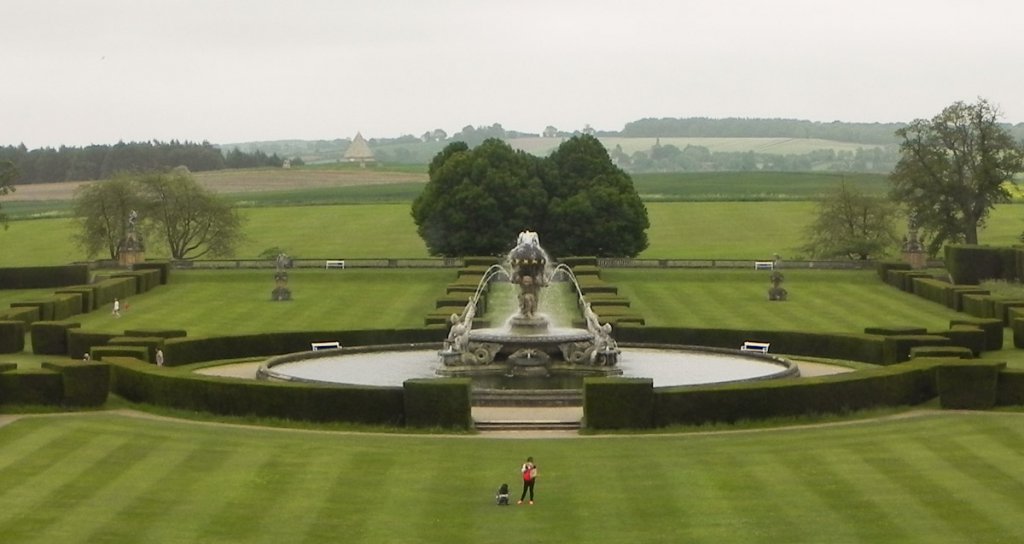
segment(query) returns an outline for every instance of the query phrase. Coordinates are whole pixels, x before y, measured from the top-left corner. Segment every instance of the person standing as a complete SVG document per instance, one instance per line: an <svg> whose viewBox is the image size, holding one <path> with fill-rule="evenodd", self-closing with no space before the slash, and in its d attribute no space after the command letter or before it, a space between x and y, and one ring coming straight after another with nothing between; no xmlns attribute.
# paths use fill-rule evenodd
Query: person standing
<svg viewBox="0 0 1024 544"><path fill-rule="evenodd" d="M156 364L158 366L164 366L164 355L161 349L157 349L155 354Z"/></svg>
<svg viewBox="0 0 1024 544"><path fill-rule="evenodd" d="M517 504L522 504L528 492L529 492L529 504L534 504L534 488L538 473L537 467L532 457L533 456L527 458L526 462L522 465L521 469L523 480L523 488L521 496Z"/></svg>
<svg viewBox="0 0 1024 544"><path fill-rule="evenodd" d="M113 302L112 313L113 317L120 317L120 304L119 299L115 298Z"/></svg>

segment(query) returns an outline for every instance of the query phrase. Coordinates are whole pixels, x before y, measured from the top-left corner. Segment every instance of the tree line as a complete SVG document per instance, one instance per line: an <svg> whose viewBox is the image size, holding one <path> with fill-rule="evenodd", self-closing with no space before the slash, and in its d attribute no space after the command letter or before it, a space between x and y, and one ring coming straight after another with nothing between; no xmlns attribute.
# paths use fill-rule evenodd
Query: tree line
<svg viewBox="0 0 1024 544"><path fill-rule="evenodd" d="M17 173L13 183L22 184L107 179L119 172L167 171L181 165L194 172L232 168L281 167L285 161L276 154L269 155L259 150L247 153L235 148L226 152L206 141L200 143L172 141L164 142L154 140L149 142L119 142L113 145L91 145L83 147L60 146L29 149L25 145L0 147L0 160L12 163Z"/></svg>

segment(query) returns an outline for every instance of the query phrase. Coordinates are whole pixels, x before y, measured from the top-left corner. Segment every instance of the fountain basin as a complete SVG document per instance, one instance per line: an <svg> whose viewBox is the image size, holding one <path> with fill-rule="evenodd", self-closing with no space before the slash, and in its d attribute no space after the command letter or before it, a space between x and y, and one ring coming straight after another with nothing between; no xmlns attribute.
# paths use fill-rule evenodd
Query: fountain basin
<svg viewBox="0 0 1024 544"><path fill-rule="evenodd" d="M445 366L437 360L437 345L412 345L347 348L339 352L305 352L270 358L261 366L257 374L262 379L315 383L399 387L410 378L436 378L445 373ZM745 353L733 350L687 346L634 346L622 351L615 371L628 378L651 378L655 387L689 386L759 380L798 376L799 372L795 364L785 359L769 355ZM472 377L474 391L497 390L581 390L583 378L595 374L579 365L555 365L548 367L550 377L540 378L508 376L509 365L486 365L475 367Z"/></svg>

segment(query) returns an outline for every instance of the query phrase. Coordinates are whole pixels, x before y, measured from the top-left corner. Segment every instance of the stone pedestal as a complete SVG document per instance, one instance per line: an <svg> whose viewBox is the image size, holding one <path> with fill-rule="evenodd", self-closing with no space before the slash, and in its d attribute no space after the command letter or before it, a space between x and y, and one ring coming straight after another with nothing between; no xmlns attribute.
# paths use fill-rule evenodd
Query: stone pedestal
<svg viewBox="0 0 1024 544"><path fill-rule="evenodd" d="M927 254L922 251L904 251L902 255L903 260L911 265L911 268L916 270L927 268Z"/></svg>
<svg viewBox="0 0 1024 544"><path fill-rule="evenodd" d="M133 264L145 262L145 252L142 250L128 250L122 249L118 255L118 264L123 267L131 267Z"/></svg>

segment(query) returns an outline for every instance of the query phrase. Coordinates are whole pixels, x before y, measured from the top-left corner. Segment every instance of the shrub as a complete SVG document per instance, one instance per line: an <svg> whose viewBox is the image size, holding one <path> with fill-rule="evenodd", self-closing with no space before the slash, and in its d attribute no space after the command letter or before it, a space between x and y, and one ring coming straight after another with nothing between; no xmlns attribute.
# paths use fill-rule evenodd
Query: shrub
<svg viewBox="0 0 1024 544"><path fill-rule="evenodd" d="M954 244L945 245L945 262L946 268L955 283L977 285L981 280L990 279L1015 279L1015 256L1013 252L1008 252L1003 248L989 246Z"/></svg>
<svg viewBox="0 0 1024 544"><path fill-rule="evenodd" d="M12 308L37 308L37 320L50 321L54 320L54 300L41 300L35 300L12 302L11 305Z"/></svg>
<svg viewBox="0 0 1024 544"><path fill-rule="evenodd" d="M909 263L902 261L884 260L882 261L878 261L876 265L876 271L878 274L880 280L884 282L887 281L889 270L911 270L911 266Z"/></svg>
<svg viewBox="0 0 1024 544"><path fill-rule="evenodd" d="M25 343L26 326L24 322L20 321L0 321L0 353L17 353L24 351Z"/></svg>
<svg viewBox="0 0 1024 544"><path fill-rule="evenodd" d="M167 284L170 278L170 261L146 261L139 263L134 263L132 266L132 270L156 270L158 274L157 278L160 284L165 285Z"/></svg>
<svg viewBox="0 0 1024 544"><path fill-rule="evenodd" d="M1024 370L1004 369L999 374L997 381L997 405L1002 406L1015 406L1024 405Z"/></svg>
<svg viewBox="0 0 1024 544"><path fill-rule="evenodd" d="M9 404L50 405L60 405L63 397L63 387L61 374L48 369L20 369L0 373L0 403Z"/></svg>
<svg viewBox="0 0 1024 544"><path fill-rule="evenodd" d="M16 307L6 310L0 311L0 321L15 320L20 321L26 325L40 320L40 316L39 307L35 306L29 306L25 307Z"/></svg>
<svg viewBox="0 0 1024 544"><path fill-rule="evenodd" d="M399 387L332 386L260 381L245 381L183 373L149 365L128 358L110 357L113 391L129 400L188 410L196 410L225 415L268 417L318 422L338 421L379 425L401 425L404 415L403 389Z"/></svg>
<svg viewBox="0 0 1024 544"><path fill-rule="evenodd" d="M914 361L872 370L796 380L778 380L733 384L655 389L655 426L665 426L679 424L695 425L719 422L731 422L812 414L839 414L851 411L890 406L917 405L936 395L934 368L945 359L920 359Z"/></svg>
<svg viewBox="0 0 1024 544"><path fill-rule="evenodd" d="M93 347L105 345L109 340L117 335L109 333L105 333L86 331L79 329L69 329L67 332L68 356L73 359L81 359L85 354L90 352Z"/></svg>
<svg viewBox="0 0 1024 544"><path fill-rule="evenodd" d="M1003 348L1004 338L1004 330L1003 321L999 318L978 318L976 319L955 319L951 320L949 325L951 329L961 325L967 325L979 328L984 331L985 335L984 351L988 351L999 350Z"/></svg>
<svg viewBox="0 0 1024 544"><path fill-rule="evenodd" d="M182 329L130 329L123 332L125 336L159 337L164 339L173 338L182 338L187 336L187 331Z"/></svg>
<svg viewBox="0 0 1024 544"><path fill-rule="evenodd" d="M447 378L445 379L411 379L404 382L404 409L406 425L412 427L437 427L467 429L472 426L470 380L466 378Z"/></svg>
<svg viewBox="0 0 1024 544"><path fill-rule="evenodd" d="M68 355L68 330L81 327L79 323L74 323L59 321L39 321L31 325L31 329L32 349L34 354L59 355Z"/></svg>
<svg viewBox="0 0 1024 544"><path fill-rule="evenodd" d="M119 336L110 339L106 345L111 347L114 346L138 346L145 347L147 351L145 360L151 362L156 362L156 351L163 348L165 342L165 338L159 337L129 336Z"/></svg>
<svg viewBox="0 0 1024 544"><path fill-rule="evenodd" d="M101 361L105 358L114 357L128 357L138 359L142 361L151 362L149 358L149 349L144 346L116 346L107 345L93 347L90 351L92 361Z"/></svg>
<svg viewBox="0 0 1024 544"><path fill-rule="evenodd" d="M6 289L33 289L55 287L89 283L90 277L88 265L65 265L63 266L47 266L0 268L0 284Z"/></svg>
<svg viewBox="0 0 1024 544"><path fill-rule="evenodd" d="M64 361L60 362L46 362L42 364L43 368L56 371L62 376L63 404L69 406L83 407L88 406L100 406L106 402L110 389L110 366L104 363L94 362Z"/></svg>
<svg viewBox="0 0 1024 544"><path fill-rule="evenodd" d="M944 408L955 409L990 409L996 405L998 391L997 380L1000 372L1006 365L1002 362L980 361L958 361L944 364L938 368L937 381L940 405Z"/></svg>
<svg viewBox="0 0 1024 544"><path fill-rule="evenodd" d="M652 427L654 423L654 405L653 380L645 378L588 377L584 379L584 411L587 429L644 429Z"/></svg>
<svg viewBox="0 0 1024 544"><path fill-rule="evenodd" d="M919 346L911 348L910 353L911 360L915 359L924 358L950 357L961 359L973 359L974 355L970 348L959 346Z"/></svg>
<svg viewBox="0 0 1024 544"><path fill-rule="evenodd" d="M73 286L59 289L55 293L59 295L64 294L78 294L80 297L81 308L77 313L87 313L92 311L96 308L94 300L95 296L95 289L91 286Z"/></svg>
<svg viewBox="0 0 1024 544"><path fill-rule="evenodd" d="M986 336L985 332L976 326L968 325L956 325L945 331L938 331L931 334L949 338L952 345L964 347L970 349L975 356L979 356L985 350L986 344Z"/></svg>
<svg viewBox="0 0 1024 544"><path fill-rule="evenodd" d="M879 327L866 327L864 330L865 334L870 334L887 336L892 335L917 335L926 334L928 330L924 327L904 326L883 326Z"/></svg>
<svg viewBox="0 0 1024 544"><path fill-rule="evenodd" d="M886 363L891 364L907 361L910 357L910 349L919 346L946 346L952 343L950 339L946 337L929 334L925 335L894 335L884 337L883 345L884 357Z"/></svg>

